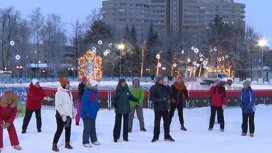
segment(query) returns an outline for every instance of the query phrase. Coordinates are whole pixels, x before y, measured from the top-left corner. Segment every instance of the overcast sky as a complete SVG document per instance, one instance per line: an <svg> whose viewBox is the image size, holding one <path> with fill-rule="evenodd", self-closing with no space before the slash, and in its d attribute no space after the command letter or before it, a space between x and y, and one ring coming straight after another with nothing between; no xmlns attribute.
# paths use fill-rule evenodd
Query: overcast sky
<svg viewBox="0 0 272 153"><path fill-rule="evenodd" d="M20 11L23 16L27 16L31 11L37 7L41 7L42 13L47 14L53 13L61 15L62 20L66 23L66 27L70 32L71 27L71 23L74 23L78 18L80 21L84 21L86 16L90 13L92 9L97 8L102 8L102 0L0 0L0 8L5 8L9 6L13 6ZM268 45L272 48L272 17L271 19L272 13L271 8L272 4L272 0L235 0L235 2L242 3L246 4L246 23L255 27L256 31L262 33L265 39L268 41Z"/></svg>

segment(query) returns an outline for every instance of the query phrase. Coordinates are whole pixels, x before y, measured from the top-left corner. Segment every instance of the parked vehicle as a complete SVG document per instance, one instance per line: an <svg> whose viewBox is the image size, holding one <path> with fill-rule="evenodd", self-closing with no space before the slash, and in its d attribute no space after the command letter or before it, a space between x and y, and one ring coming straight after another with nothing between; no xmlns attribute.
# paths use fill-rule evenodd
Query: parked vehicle
<svg viewBox="0 0 272 153"><path fill-rule="evenodd" d="M202 79L204 84L209 84L214 83L217 78L223 79L222 80L223 84L226 84L231 85L233 83L233 79L232 78L228 76L229 75L223 72L208 72L208 77L203 77L202 76L201 81Z"/></svg>

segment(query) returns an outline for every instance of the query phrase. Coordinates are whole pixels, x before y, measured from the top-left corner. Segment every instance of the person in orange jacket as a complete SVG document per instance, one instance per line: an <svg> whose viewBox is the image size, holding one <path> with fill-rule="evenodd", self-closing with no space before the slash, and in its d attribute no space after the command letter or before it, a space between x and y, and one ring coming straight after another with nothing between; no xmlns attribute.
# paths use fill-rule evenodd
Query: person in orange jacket
<svg viewBox="0 0 272 153"><path fill-rule="evenodd" d="M3 147L3 129L7 129L9 136L11 144L16 150L20 150L22 149L20 145L19 146L19 142L15 127L13 123L14 120L16 116L17 111L18 97L15 93L11 91L8 91L4 93L4 94L0 99L0 153Z"/></svg>

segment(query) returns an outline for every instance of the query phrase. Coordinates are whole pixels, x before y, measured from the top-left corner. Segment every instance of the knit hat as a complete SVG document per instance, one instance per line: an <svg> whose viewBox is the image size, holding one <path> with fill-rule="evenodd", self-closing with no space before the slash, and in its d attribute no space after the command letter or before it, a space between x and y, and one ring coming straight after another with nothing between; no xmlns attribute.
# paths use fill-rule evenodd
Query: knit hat
<svg viewBox="0 0 272 153"><path fill-rule="evenodd" d="M64 87L68 82L69 84L69 81L63 78L59 78L58 81L59 81L61 86Z"/></svg>
<svg viewBox="0 0 272 153"><path fill-rule="evenodd" d="M81 79L82 82L85 82L87 79L84 75Z"/></svg>
<svg viewBox="0 0 272 153"><path fill-rule="evenodd" d="M138 84L140 84L140 80L138 79L134 79L132 82L133 86L136 80L137 82L138 80Z"/></svg>
<svg viewBox="0 0 272 153"><path fill-rule="evenodd" d="M164 77L160 75L156 76L156 82L160 81L160 80L164 79Z"/></svg>
<svg viewBox="0 0 272 153"><path fill-rule="evenodd" d="M243 86L244 85L250 86L251 84L252 83L248 80L246 80L243 82Z"/></svg>
<svg viewBox="0 0 272 153"><path fill-rule="evenodd" d="M120 85L124 82L126 82L125 79L120 79L118 83L118 85Z"/></svg>
<svg viewBox="0 0 272 153"><path fill-rule="evenodd" d="M222 80L223 79L217 78L216 77L216 82L220 83Z"/></svg>
<svg viewBox="0 0 272 153"><path fill-rule="evenodd" d="M179 79L183 79L182 75L179 74L179 76L178 74L176 78Z"/></svg>
<svg viewBox="0 0 272 153"><path fill-rule="evenodd" d="M40 82L36 79L32 79L32 83L34 86L37 82L38 83Z"/></svg>
<svg viewBox="0 0 272 153"><path fill-rule="evenodd" d="M95 86L98 85L97 81L93 80L88 81L90 82L91 86Z"/></svg>

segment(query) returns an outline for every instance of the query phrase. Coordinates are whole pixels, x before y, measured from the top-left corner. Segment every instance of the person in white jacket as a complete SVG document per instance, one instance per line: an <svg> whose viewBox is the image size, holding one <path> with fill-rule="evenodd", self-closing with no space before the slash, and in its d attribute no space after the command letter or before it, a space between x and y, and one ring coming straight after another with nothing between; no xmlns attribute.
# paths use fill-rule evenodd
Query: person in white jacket
<svg viewBox="0 0 272 153"><path fill-rule="evenodd" d="M59 86L55 95L55 102L56 114L57 130L54 137L52 149L53 151L58 152L59 150L57 146L57 144L61 135L63 131L64 126L65 128L65 148L69 149L73 149L74 148L70 145L71 127L72 118L74 118L74 112L73 99L72 94L70 90L69 91L70 87L69 81L63 78L59 78L60 86Z"/></svg>

